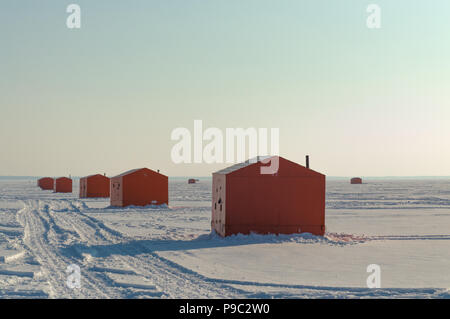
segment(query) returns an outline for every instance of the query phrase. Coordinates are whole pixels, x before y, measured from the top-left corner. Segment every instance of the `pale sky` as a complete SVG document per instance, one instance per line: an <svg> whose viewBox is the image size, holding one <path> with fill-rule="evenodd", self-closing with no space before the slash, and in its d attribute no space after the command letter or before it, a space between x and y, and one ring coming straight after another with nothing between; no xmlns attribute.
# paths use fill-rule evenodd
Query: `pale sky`
<svg viewBox="0 0 450 319"><path fill-rule="evenodd" d="M169 154L176 142L170 139L171 131L179 126L193 130L194 119L202 120L204 127L231 128L280 128L280 155L303 165L305 154L311 155L311 168L330 176L450 176L450 0L345 1L323 0L230 0L50 1L1 0L0 8L0 175L79 176L104 172L111 176L130 169L145 166L171 176L206 176L229 164L174 164ZM366 6L376 2L381 8L381 29L367 29ZM81 29L68 29L66 8L72 2L81 6Z"/></svg>

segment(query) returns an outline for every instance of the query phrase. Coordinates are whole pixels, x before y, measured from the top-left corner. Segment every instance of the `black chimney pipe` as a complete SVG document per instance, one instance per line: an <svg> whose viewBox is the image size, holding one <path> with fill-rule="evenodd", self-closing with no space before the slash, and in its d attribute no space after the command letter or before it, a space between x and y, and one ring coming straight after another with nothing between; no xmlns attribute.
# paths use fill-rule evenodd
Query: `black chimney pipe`
<svg viewBox="0 0 450 319"><path fill-rule="evenodd" d="M309 165L309 155L306 155L306 168L310 169L309 168L310 166Z"/></svg>

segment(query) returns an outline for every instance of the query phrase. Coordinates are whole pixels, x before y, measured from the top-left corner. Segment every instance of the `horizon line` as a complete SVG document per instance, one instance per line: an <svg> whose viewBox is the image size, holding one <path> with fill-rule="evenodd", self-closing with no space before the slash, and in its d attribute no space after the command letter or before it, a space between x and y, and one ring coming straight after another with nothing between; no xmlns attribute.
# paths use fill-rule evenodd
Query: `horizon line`
<svg viewBox="0 0 450 319"><path fill-rule="evenodd" d="M349 176L340 176L326 175L325 174L326 178L339 179L346 179L355 177L359 177L368 179L372 179L372 178L376 179L385 178L389 179L410 178L450 178L450 175L391 175L381 176L383 175L378 176L374 175L374 176L357 175ZM29 175L0 175L0 178L34 178L51 177L53 176ZM212 175L206 176L199 176L187 175L185 176L167 176L170 178L212 178ZM81 178L86 176L71 176L71 178ZM59 176L55 176L54 178L61 177ZM68 176L60 176L62 177L66 177Z"/></svg>

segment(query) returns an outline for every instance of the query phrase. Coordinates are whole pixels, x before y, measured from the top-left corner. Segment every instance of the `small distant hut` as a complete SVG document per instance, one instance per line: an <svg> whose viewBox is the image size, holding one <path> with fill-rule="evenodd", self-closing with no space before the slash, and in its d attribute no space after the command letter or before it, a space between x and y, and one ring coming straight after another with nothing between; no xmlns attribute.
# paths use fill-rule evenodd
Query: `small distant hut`
<svg viewBox="0 0 450 319"><path fill-rule="evenodd" d="M362 184L362 178L358 177L353 177L355 178L351 178L350 183L353 184Z"/></svg>
<svg viewBox="0 0 450 319"><path fill-rule="evenodd" d="M196 179L194 179L190 178L192 179L188 179L188 184L194 184L198 182L200 180Z"/></svg>
<svg viewBox="0 0 450 319"><path fill-rule="evenodd" d="M60 178L56 178L54 182L54 186L53 191L56 193L72 193L72 180L71 178L63 177L58 177Z"/></svg>
<svg viewBox="0 0 450 319"><path fill-rule="evenodd" d="M43 190L53 190L54 184L54 179L49 177L44 177L37 180L37 186L41 188Z"/></svg>
<svg viewBox="0 0 450 319"><path fill-rule="evenodd" d="M110 179L104 175L99 174L95 174L80 178L79 189L79 198L108 198L110 195Z"/></svg>
<svg viewBox="0 0 450 319"><path fill-rule="evenodd" d="M111 178L111 195L110 200L111 206L116 206L123 207L131 205L139 206L168 204L168 177L164 175L147 168L141 168L128 171L117 176Z"/></svg>

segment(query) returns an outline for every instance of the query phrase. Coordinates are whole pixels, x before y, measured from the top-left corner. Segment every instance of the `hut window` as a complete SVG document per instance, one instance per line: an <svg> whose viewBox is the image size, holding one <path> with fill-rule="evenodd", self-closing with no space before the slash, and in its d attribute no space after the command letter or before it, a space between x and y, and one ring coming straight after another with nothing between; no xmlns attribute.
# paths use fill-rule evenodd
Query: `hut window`
<svg viewBox="0 0 450 319"><path fill-rule="evenodd" d="M214 208L216 211L217 207L217 203L214 204Z"/></svg>
<svg viewBox="0 0 450 319"><path fill-rule="evenodd" d="M220 211L222 211L222 204L220 204Z"/></svg>

